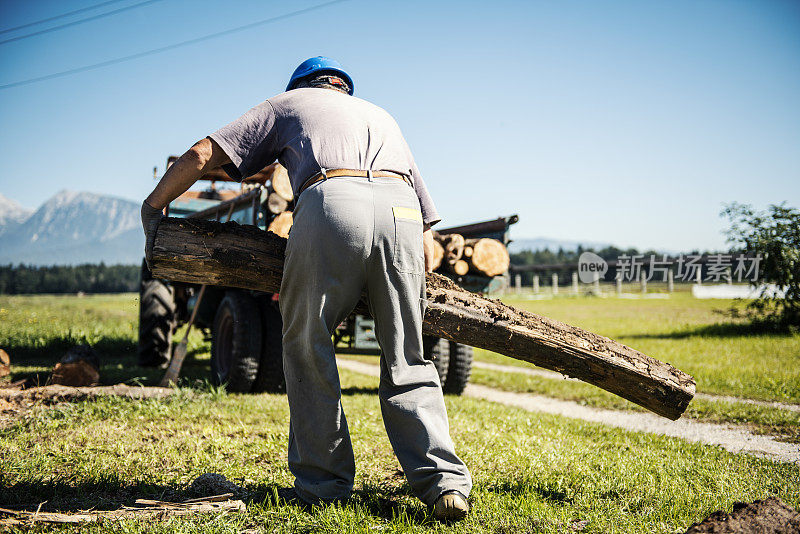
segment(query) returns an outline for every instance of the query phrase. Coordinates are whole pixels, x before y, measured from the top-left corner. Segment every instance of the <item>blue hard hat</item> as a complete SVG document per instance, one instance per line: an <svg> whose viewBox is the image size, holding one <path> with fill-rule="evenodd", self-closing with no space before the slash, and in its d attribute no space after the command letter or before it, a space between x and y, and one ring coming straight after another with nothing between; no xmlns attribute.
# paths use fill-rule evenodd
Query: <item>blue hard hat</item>
<svg viewBox="0 0 800 534"><path fill-rule="evenodd" d="M306 77L314 73L325 71L335 73L342 77L349 87L349 94L353 96L354 90L354 85L352 80L339 62L335 60L321 56L317 56L306 60L299 65L295 70L292 75L286 89L288 91L294 88L295 84L301 79Z"/></svg>

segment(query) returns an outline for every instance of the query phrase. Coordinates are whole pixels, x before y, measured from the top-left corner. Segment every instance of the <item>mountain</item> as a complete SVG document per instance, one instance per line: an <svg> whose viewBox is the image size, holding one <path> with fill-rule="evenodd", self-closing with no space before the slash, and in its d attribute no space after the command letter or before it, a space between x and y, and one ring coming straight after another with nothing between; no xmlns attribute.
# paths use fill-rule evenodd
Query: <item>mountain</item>
<svg viewBox="0 0 800 534"><path fill-rule="evenodd" d="M141 261L144 242L139 220L139 207L137 203L124 199L84 192L65 191L60 191L27 217L6 207L4 196L0 202L0 213L17 213L16 218L9 217L0 221L0 264L19 263L43 265L93 263L104 262L108 264L118 263L137 264ZM17 205L12 201L8 201L8 205Z"/></svg>
<svg viewBox="0 0 800 534"><path fill-rule="evenodd" d="M14 229L31 215L32 211L23 207L15 201L7 198L0 193L0 236Z"/></svg>

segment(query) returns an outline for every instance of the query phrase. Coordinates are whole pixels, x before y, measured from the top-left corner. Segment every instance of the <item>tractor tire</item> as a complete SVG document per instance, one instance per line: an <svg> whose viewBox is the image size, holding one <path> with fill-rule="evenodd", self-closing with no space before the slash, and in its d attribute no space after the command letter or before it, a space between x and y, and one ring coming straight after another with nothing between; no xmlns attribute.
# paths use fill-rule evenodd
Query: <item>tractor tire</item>
<svg viewBox="0 0 800 534"><path fill-rule="evenodd" d="M425 359L433 361L439 376L440 382L443 386L446 382L449 366L449 341L445 339L439 338L432 336L423 336L423 354Z"/></svg>
<svg viewBox="0 0 800 534"><path fill-rule="evenodd" d="M170 362L172 333L176 325L176 306L174 298L174 290L171 285L161 280L153 278L147 266L143 263L141 271L139 333L137 357L139 366L154 367L164 367Z"/></svg>
<svg viewBox="0 0 800 534"><path fill-rule="evenodd" d="M261 298L260 303L262 326L262 343L260 363L257 377L252 392L266 392L277 393L286 391L286 385L283 367L282 344L282 317L279 310L278 303L270 298Z"/></svg>
<svg viewBox="0 0 800 534"><path fill-rule="evenodd" d="M447 376L443 386L443 391L447 393L459 395L463 393L469 381L473 357L473 347L450 341L449 344L449 362Z"/></svg>
<svg viewBox="0 0 800 534"><path fill-rule="evenodd" d="M258 373L262 342L261 327L261 315L256 299L246 292L238 290L228 290L219 305L212 328L212 346L211 355L212 383L218 386L224 384L229 392L250 392L255 382Z"/></svg>

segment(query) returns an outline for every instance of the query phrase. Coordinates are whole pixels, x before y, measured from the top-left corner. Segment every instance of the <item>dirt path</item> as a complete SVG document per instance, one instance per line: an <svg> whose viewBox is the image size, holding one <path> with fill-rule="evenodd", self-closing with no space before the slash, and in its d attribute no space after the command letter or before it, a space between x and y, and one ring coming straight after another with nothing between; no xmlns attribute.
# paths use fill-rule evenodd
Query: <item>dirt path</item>
<svg viewBox="0 0 800 534"><path fill-rule="evenodd" d="M686 419L673 421L648 413L609 410L586 407L575 402L559 400L543 396L508 392L477 385L469 385L464 394L470 397L486 400L531 411L542 412L599 423L632 431L644 432L679 438L695 442L720 446L733 453L746 453L782 462L800 463L800 445L776 441L773 437L753 434L744 429L723 425L698 422ZM352 371L373 376L379 376L379 366L349 360L337 359L339 367Z"/></svg>
<svg viewBox="0 0 800 534"><path fill-rule="evenodd" d="M796 412L800 412L800 405L783 403L775 401L763 401L732 396L698 393L694 396L700 399L718 402L722 401L726 402L746 404L761 406L779 409ZM472 367L483 369L504 372L523 374L530 376L534 376L551 379L563 379L574 380L558 373L541 369L535 369L517 366L495 364L486 362L474 361Z"/></svg>

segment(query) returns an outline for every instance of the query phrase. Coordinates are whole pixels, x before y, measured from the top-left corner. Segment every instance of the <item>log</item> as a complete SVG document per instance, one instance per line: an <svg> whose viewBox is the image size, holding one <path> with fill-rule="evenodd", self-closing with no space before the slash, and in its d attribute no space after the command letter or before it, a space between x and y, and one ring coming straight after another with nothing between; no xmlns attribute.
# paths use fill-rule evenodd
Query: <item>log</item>
<svg viewBox="0 0 800 534"><path fill-rule="evenodd" d="M464 260L458 260L453 262L446 262L444 265L446 270L460 276L466 275L469 270L469 264Z"/></svg>
<svg viewBox="0 0 800 534"><path fill-rule="evenodd" d="M285 167L277 163L271 175L271 189L287 202L293 201L293 193L288 173Z"/></svg>
<svg viewBox="0 0 800 534"><path fill-rule="evenodd" d="M440 242L445 252L445 257L444 261L451 263L458 261L462 257L465 244L465 240L463 236L459 234L452 234L442 235L434 232L434 239Z"/></svg>
<svg viewBox="0 0 800 534"><path fill-rule="evenodd" d="M293 223L293 218L292 213L287 211L279 214L269 223L267 230L283 238L288 238L289 231Z"/></svg>
<svg viewBox="0 0 800 534"><path fill-rule="evenodd" d="M468 259L470 270L479 274L487 276L497 276L507 271L510 264L510 259L509 254L505 246L498 240L486 238L468 239L465 245L471 247L471 253Z"/></svg>
<svg viewBox="0 0 800 534"><path fill-rule="evenodd" d="M472 246L465 246L463 252L463 257L468 258L470 258L471 257L473 253L473 249Z"/></svg>
<svg viewBox="0 0 800 534"><path fill-rule="evenodd" d="M434 239L433 242L434 249L433 258L433 263L432 270L438 270L442 263L444 256L444 249L438 241Z"/></svg>
<svg viewBox="0 0 800 534"><path fill-rule="evenodd" d="M99 372L100 363L97 355L91 347L87 345L79 345L69 349L55 366L49 383L54 385L73 386L89 386L96 385L99 381L100 377Z"/></svg>
<svg viewBox="0 0 800 534"><path fill-rule="evenodd" d="M268 195L266 203L268 211L273 214L277 215L287 210L288 206L288 202L276 192L273 191Z"/></svg>
<svg viewBox="0 0 800 534"><path fill-rule="evenodd" d="M10 374L10 358L6 351L0 348L0 377L6 376Z"/></svg>
<svg viewBox="0 0 800 534"><path fill-rule="evenodd" d="M423 323L423 333L492 351L562 373L598 386L670 419L677 419L685 410L695 393L695 380L686 373L615 341L557 321L509 306L499 301L466 291L441 275L430 272L427 276L427 293L429 304ZM252 226L203 220L167 218L160 223L154 245L151 269L155 277L176 281L250 289L274 293L280 289L286 240ZM367 309L362 300L357 309L361 313Z"/></svg>

